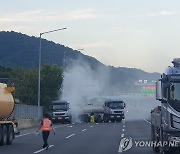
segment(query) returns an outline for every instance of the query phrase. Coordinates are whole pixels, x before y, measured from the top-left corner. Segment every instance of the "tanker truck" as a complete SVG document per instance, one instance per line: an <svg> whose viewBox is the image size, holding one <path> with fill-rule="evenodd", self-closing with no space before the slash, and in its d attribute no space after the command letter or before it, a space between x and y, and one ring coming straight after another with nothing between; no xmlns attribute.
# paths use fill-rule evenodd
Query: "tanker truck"
<svg viewBox="0 0 180 154"><path fill-rule="evenodd" d="M15 88L13 87L7 87L7 84L1 83L0 84L0 145L3 146L7 144L10 145L15 137L15 134L17 130L17 124L14 120L10 120L10 116L14 109L14 100L12 94Z"/></svg>
<svg viewBox="0 0 180 154"><path fill-rule="evenodd" d="M100 102L99 100L99 104L96 99L94 99L90 100L90 104L89 102L88 104L83 106L82 109L83 114L81 116L82 121L85 122L89 122L90 120L90 115L93 114L94 114L95 120L95 122L102 122L104 121L106 123L110 121L114 123L116 120L116 122L120 122L126 117L124 116L125 102L123 100L119 99L102 99L102 97Z"/></svg>
<svg viewBox="0 0 180 154"><path fill-rule="evenodd" d="M156 83L156 100L159 100L161 103L161 105L157 106L155 109L151 110L151 133L153 144L152 144L154 152L160 152L161 154L165 154L170 153L175 150L179 150L180 146L180 58L175 58L172 62L174 66L169 66L166 71L162 74L160 79Z"/></svg>

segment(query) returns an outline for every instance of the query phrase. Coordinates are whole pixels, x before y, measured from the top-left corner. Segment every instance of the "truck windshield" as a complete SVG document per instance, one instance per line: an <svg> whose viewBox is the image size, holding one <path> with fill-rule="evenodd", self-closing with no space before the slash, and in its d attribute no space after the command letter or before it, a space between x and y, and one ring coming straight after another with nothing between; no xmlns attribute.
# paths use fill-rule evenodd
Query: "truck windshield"
<svg viewBox="0 0 180 154"><path fill-rule="evenodd" d="M171 100L175 100L180 101L180 83L173 83L170 87L170 98Z"/></svg>
<svg viewBox="0 0 180 154"><path fill-rule="evenodd" d="M112 109L119 108L123 109L124 107L124 103L121 101L112 101L114 102L109 102L108 105L108 107Z"/></svg>
<svg viewBox="0 0 180 154"><path fill-rule="evenodd" d="M65 104L55 104L52 106L53 110L62 110L66 111L67 109L67 105Z"/></svg>

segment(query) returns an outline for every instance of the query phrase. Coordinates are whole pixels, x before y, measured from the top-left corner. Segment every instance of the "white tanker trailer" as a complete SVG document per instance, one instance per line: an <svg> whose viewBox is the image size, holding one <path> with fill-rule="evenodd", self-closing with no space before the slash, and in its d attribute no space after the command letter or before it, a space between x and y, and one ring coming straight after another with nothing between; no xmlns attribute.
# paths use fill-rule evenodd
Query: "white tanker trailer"
<svg viewBox="0 0 180 154"><path fill-rule="evenodd" d="M98 104L95 100L96 99L92 99L91 103L88 104L82 107L82 121L87 122L91 121L90 120L90 115L93 114L94 114L95 118L95 122L102 122L104 121L106 123L110 121L113 122L120 122L125 118L124 113L125 104L123 100L117 99L106 99L102 100L102 102Z"/></svg>

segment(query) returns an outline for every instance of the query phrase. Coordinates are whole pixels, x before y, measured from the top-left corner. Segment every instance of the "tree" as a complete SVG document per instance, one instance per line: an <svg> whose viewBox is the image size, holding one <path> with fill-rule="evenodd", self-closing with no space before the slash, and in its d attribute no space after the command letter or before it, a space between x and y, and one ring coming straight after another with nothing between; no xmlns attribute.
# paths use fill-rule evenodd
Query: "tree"
<svg viewBox="0 0 180 154"><path fill-rule="evenodd" d="M44 65L41 71L41 105L46 107L47 109L49 106L53 99L54 100L58 99L58 97L61 93L63 78L63 72L61 68L59 66L55 65Z"/></svg>
<svg viewBox="0 0 180 154"><path fill-rule="evenodd" d="M13 84L15 87L15 93L14 97L18 99L20 102L21 103L31 105L36 105L37 103L37 95L38 75L38 71L34 69L27 69L17 68L13 68L10 74L10 78L9 83L11 85Z"/></svg>
<svg viewBox="0 0 180 154"><path fill-rule="evenodd" d="M15 87L15 91L14 96L23 104L33 105L37 105L38 95L38 70L36 69L10 68L1 67L0 65L0 77L3 78L9 78L9 85L14 85ZM41 70L41 104L39 105L45 106L46 110L47 109L52 101L58 99L58 97L61 93L63 78L63 72L61 68L59 66L55 65L44 65Z"/></svg>

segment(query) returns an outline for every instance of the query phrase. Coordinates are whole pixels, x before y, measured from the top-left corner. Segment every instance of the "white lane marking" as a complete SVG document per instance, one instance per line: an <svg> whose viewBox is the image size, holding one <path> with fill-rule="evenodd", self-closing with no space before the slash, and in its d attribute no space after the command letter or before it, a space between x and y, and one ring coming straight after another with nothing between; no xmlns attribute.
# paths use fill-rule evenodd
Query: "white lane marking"
<svg viewBox="0 0 180 154"><path fill-rule="evenodd" d="M143 119L145 121L150 124L152 123L148 121L149 120Z"/></svg>
<svg viewBox="0 0 180 154"><path fill-rule="evenodd" d="M90 127L94 127L92 126L94 125L90 126Z"/></svg>
<svg viewBox="0 0 180 154"><path fill-rule="evenodd" d="M66 124L66 125L54 127L55 129L68 126L70 124Z"/></svg>
<svg viewBox="0 0 180 154"><path fill-rule="evenodd" d="M37 133L35 132L32 132L23 134L19 135L16 135L15 138L16 138L28 135ZM64 127L68 125L69 124L61 126L54 127L55 129Z"/></svg>
<svg viewBox="0 0 180 154"><path fill-rule="evenodd" d="M121 134L122 139L124 136L124 134Z"/></svg>
<svg viewBox="0 0 180 154"><path fill-rule="evenodd" d="M24 136L35 133L36 132L30 132L32 133L28 133L15 136L16 138Z"/></svg>
<svg viewBox="0 0 180 154"><path fill-rule="evenodd" d="M125 127L125 125L122 126Z"/></svg>
<svg viewBox="0 0 180 154"><path fill-rule="evenodd" d="M72 134L66 137L67 139L75 135L76 134Z"/></svg>
<svg viewBox="0 0 180 154"><path fill-rule="evenodd" d="M88 129L84 129L81 131L86 131Z"/></svg>
<svg viewBox="0 0 180 154"><path fill-rule="evenodd" d="M121 141L119 145L118 153L122 153L123 152L122 149Z"/></svg>
<svg viewBox="0 0 180 154"><path fill-rule="evenodd" d="M68 126L66 127L72 128L74 126Z"/></svg>
<svg viewBox="0 0 180 154"><path fill-rule="evenodd" d="M125 131L125 129L122 129L122 131Z"/></svg>
<svg viewBox="0 0 180 154"><path fill-rule="evenodd" d="M98 124L100 123L95 123Z"/></svg>
<svg viewBox="0 0 180 154"><path fill-rule="evenodd" d="M71 123L74 125L76 123Z"/></svg>
<svg viewBox="0 0 180 154"><path fill-rule="evenodd" d="M36 153L34 154L39 153L43 151L47 149L46 148L42 148L44 149L41 149L37 151L33 152ZM53 147L55 145L50 145L49 148Z"/></svg>

